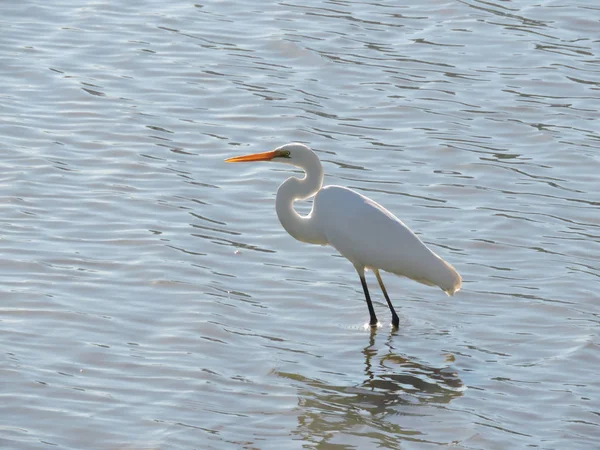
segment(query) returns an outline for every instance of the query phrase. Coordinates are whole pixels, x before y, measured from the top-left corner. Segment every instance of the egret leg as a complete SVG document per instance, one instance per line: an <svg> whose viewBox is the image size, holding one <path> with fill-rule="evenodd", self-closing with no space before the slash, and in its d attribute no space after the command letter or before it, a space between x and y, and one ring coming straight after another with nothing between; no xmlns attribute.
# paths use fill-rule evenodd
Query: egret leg
<svg viewBox="0 0 600 450"><path fill-rule="evenodd" d="M370 316L370 320L369 325L373 327L377 325L378 321L375 314L371 299L369 293L366 281L364 276L364 272L358 272L361 281L365 296Z"/></svg>
<svg viewBox="0 0 600 450"><path fill-rule="evenodd" d="M394 309L380 275L379 270L373 269L381 289L383 293L390 310L392 314L392 325L398 329L399 323L399 318Z"/></svg>

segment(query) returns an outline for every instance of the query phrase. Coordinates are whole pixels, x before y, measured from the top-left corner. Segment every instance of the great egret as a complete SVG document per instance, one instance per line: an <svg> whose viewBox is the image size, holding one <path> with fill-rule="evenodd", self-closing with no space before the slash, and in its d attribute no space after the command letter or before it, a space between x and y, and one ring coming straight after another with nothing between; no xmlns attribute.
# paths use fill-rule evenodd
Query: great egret
<svg viewBox="0 0 600 450"><path fill-rule="evenodd" d="M322 187L324 172L319 158L309 147L299 143L291 143L279 147L272 151L228 158L226 162L270 161L289 164L303 169L306 174L304 178L289 177L278 189L276 199L276 212L281 223L287 232L299 241L322 245L330 245L336 249L353 264L361 280L370 316L370 326L376 326L378 322L373 307L365 278L365 269L369 268L374 272L391 312L393 326L398 327L399 319L393 307L380 275L379 269L429 285L437 285L450 296L461 288L461 277L455 269L432 251L402 222L378 203L350 189L335 185ZM306 199L315 196L310 214L301 217L293 208L293 201Z"/></svg>

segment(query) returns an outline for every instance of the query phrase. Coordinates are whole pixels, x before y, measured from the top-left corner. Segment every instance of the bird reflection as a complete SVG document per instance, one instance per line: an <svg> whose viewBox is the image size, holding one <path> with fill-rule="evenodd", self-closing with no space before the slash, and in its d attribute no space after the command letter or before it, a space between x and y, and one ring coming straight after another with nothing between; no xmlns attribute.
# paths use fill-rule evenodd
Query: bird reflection
<svg viewBox="0 0 600 450"><path fill-rule="evenodd" d="M383 412L397 404L407 404L428 402L443 403L448 403L454 398L461 395L465 387L455 371L448 367L435 367L420 362L413 358L395 353L392 342L393 334L390 334L385 344L387 351L380 355L375 345L375 333L371 332L368 345L362 350L365 358L365 378L357 392L357 396L363 397L364 404L370 405L370 412ZM375 367L371 361L375 361ZM393 409L387 412L393 413Z"/></svg>
<svg viewBox="0 0 600 450"><path fill-rule="evenodd" d="M370 333L369 343L362 351L364 358L364 380L357 385L349 386L330 384L324 381L301 377L296 374L279 374L301 382L304 387L300 390L299 403L300 413L298 419L299 425L296 433L309 441L321 444L332 444L331 439L345 435L357 435L356 430L363 430L359 434L388 448L390 438L397 444L398 439L422 442L428 442L419 430L411 429L403 424L406 417L425 414L423 407L429 405L439 407L462 395L464 386L456 371L449 367L435 367L419 361L415 358L398 354L394 350L392 339L394 335L390 334L384 345L377 348L375 340L376 331Z"/></svg>

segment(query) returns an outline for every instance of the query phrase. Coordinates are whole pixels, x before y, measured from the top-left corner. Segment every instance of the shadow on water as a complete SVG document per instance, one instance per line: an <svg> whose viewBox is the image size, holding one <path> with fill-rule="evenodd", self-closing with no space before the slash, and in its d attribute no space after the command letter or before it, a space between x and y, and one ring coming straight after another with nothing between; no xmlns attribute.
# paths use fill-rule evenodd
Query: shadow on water
<svg viewBox="0 0 600 450"><path fill-rule="evenodd" d="M395 448L401 440L417 442L431 442L413 426L415 417L427 416L422 407L428 404L434 407L444 405L463 394L464 386L456 371L447 366L435 367L419 361L413 357L397 354L392 344L393 332L388 338L383 348L378 349L375 343L375 330L370 333L369 344L363 349L364 361L364 380L357 385L337 385L291 373L278 372L279 376L299 382L303 385L299 392L299 405L298 428L294 433L303 439L318 445L325 445L329 448L355 448L353 443L348 447L343 444L330 442L342 433L346 440L361 437L374 441L389 448Z"/></svg>

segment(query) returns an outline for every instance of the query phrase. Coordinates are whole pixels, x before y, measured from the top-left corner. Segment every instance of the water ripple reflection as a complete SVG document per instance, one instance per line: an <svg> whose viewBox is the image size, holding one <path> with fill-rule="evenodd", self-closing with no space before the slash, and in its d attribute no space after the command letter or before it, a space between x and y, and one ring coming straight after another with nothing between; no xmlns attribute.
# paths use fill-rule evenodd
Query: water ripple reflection
<svg viewBox="0 0 600 450"><path fill-rule="evenodd" d="M597 130L599 77L598 7L592 0L524 2L481 1L380 3L353 1L217 2L147 1L143 3L49 0L43 3L6 1L0 3L1 115L0 202L0 337L4 360L1 370L0 443L3 448L259 448L269 450L308 448L418 448L445 444L460 448L594 448L600 428L597 378L600 312L598 308L599 253L598 186L600 135ZM282 230L274 211L275 189L291 172L264 163L232 169L222 161L233 154L268 150L291 140L308 143L323 159L327 183L349 186L384 204L462 272L465 288L454 298L400 278L385 278L402 326L393 334L385 325L372 335L362 327L367 316L362 291L351 265L331 249L297 243ZM385 302L374 288L375 309L388 312ZM299 202L298 211L307 212L311 202Z"/></svg>
<svg viewBox="0 0 600 450"><path fill-rule="evenodd" d="M396 354L390 337L386 343L384 353L380 354L375 342L375 333L371 333L369 345L363 349L364 361L364 380L357 386L337 386L318 379L309 379L297 374L278 372L278 376L300 384L298 410L298 429L293 433L316 445L370 445L374 442L388 443L394 447L398 441L442 444L430 439L416 427L411 427L409 417L429 417L425 406L429 404L439 407L462 395L465 388L456 371L448 366L437 367L428 365L412 358Z"/></svg>

